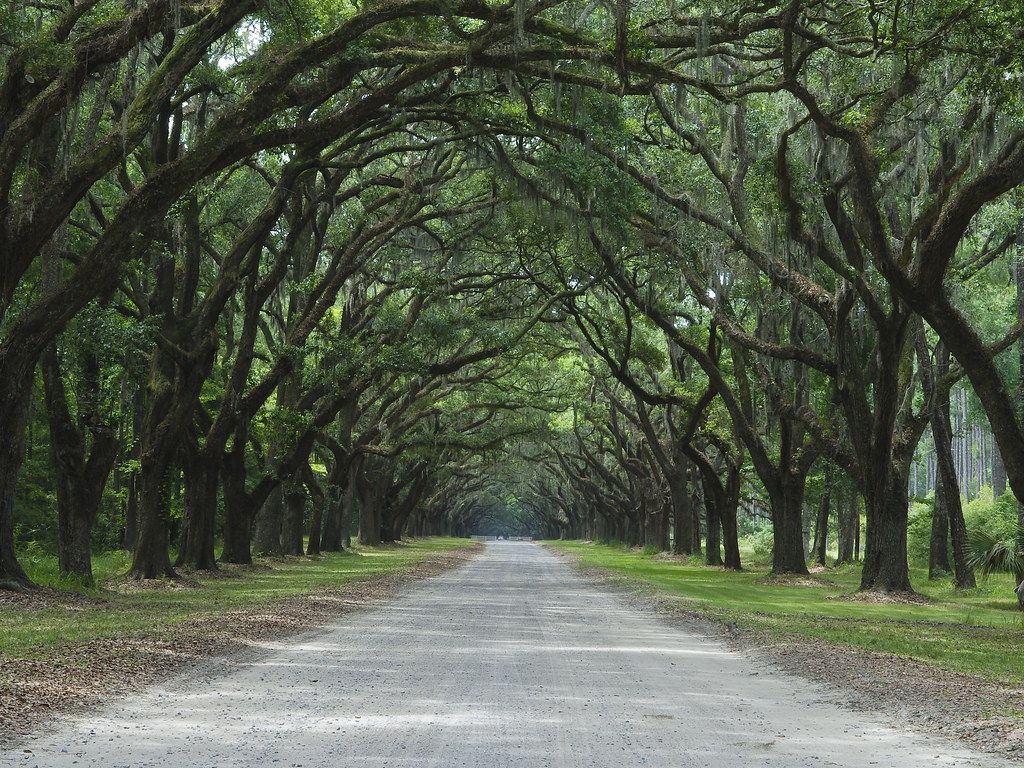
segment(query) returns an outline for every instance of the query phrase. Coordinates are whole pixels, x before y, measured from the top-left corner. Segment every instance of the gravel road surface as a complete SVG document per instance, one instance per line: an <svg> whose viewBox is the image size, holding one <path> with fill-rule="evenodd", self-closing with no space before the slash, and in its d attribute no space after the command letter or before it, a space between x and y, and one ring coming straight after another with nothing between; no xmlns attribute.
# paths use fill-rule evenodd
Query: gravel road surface
<svg viewBox="0 0 1024 768"><path fill-rule="evenodd" d="M495 542L464 568L424 582L388 604L349 615L308 634L265 646L251 657L211 665L67 723L0 758L4 766L91 766L144 768L285 767L460 768L665 768L852 767L1014 766L939 738L915 735L840 706L819 687L767 667L708 638L671 627L588 584L558 559L536 544Z"/></svg>

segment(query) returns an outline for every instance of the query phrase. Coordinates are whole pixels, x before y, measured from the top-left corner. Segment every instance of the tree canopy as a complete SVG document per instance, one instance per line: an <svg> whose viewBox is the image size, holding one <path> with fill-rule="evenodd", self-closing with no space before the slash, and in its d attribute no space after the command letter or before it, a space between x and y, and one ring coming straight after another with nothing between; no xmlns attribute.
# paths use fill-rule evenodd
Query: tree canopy
<svg viewBox="0 0 1024 768"><path fill-rule="evenodd" d="M741 569L741 531L769 522L775 572L805 573L810 556L824 563L831 524L842 560L863 555L863 590L910 591L908 536L912 500L933 505L932 558L964 587L998 558L1024 582L1024 512L1002 539L971 538L961 500L972 449L958 454L962 425L977 425L985 453L979 481L1024 499L1024 224L1024 7L1016 0L603 2L503 0L202 0L16 0L0 14L0 585L29 588L17 551L27 540L53 542L64 572L89 580L91 545L129 547L137 579L250 561L253 553L313 553L410 535L489 532L614 540L706 556L708 563ZM918 468L926 452L935 471L918 484Z"/></svg>

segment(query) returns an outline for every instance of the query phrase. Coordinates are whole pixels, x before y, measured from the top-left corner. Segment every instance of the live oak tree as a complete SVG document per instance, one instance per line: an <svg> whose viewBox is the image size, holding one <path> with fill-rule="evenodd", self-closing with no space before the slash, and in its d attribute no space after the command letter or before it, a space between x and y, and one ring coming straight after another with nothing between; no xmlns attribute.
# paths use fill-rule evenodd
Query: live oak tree
<svg viewBox="0 0 1024 768"><path fill-rule="evenodd" d="M940 478L934 496L933 572L943 571L947 530L957 586L972 586L971 552L951 443L950 393L969 389L989 421L1009 487L1024 500L1022 248L1021 6L1009 0L884 3L840 8L812 0L761 3L391 2L268 3L257 0L38 3L21 0L0 18L0 584L30 587L16 556L26 516L44 504L64 574L91 579L90 543L111 530L133 554L132 577L174 576L179 568L205 570L267 554L295 556L491 524L704 554L709 564L741 568L739 529L765 510L771 522L774 571L806 573L812 517L815 561L825 565L834 508L841 561L849 561L865 511L863 589L908 592L908 484L918 446L934 445Z"/></svg>

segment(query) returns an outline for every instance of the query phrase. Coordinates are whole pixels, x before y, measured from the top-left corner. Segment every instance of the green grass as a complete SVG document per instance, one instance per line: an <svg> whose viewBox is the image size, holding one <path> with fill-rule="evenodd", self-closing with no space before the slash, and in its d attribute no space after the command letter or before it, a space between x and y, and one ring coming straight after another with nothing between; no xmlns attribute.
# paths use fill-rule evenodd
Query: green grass
<svg viewBox="0 0 1024 768"><path fill-rule="evenodd" d="M687 609L746 628L819 639L832 643L895 654L953 670L1011 682L1024 682L1024 664L1019 653L1024 637L1024 614L1017 610L1009 575L995 575L982 579L977 589L957 592L947 580L928 582L925 570L913 569L913 586L930 600L923 604L857 602L846 599L856 592L859 581L859 566L843 566L795 583L780 583L770 578L766 563L745 563L747 570L738 573L706 567L695 561L679 562L620 547L560 541L547 543L579 557L582 566L603 568L631 585L645 587Z"/></svg>
<svg viewBox="0 0 1024 768"><path fill-rule="evenodd" d="M129 556L123 552L105 553L94 558L93 564L97 585L94 589L59 581L54 558L31 552L22 560L27 572L40 585L71 589L90 598L58 604L0 609L0 652L19 659L40 656L62 644L86 642L109 637L163 637L185 622L321 589L333 588L380 573L404 569L437 553L470 546L472 541L452 538L428 538L375 548L362 547L351 553L327 554L313 558L299 557L261 561L256 568L234 568L219 576L190 578L185 585L169 584L140 590L116 591L129 564Z"/></svg>

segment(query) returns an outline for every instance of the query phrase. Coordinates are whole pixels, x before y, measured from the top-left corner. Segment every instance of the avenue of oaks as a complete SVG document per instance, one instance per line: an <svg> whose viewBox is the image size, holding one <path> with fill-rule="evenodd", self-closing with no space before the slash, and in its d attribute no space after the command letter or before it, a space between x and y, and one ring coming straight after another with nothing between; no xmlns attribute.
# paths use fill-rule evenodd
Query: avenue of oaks
<svg viewBox="0 0 1024 768"><path fill-rule="evenodd" d="M493 531L616 541L706 556L708 563L741 568L741 531L758 519L770 522L773 571L805 574L809 558L824 563L834 535L840 562L863 555L862 589L909 593L908 514L912 500L932 505L932 569L971 587L977 568L1010 570L1024 583L1024 515L1009 534L967 530L950 400L961 397L992 437L991 484L1024 500L1024 340L1024 5L1015 0L629 2L437 0L14 0L0 11L0 585L32 589L17 554L30 544L55 550L63 573L89 582L93 547L131 549L131 577L144 579L250 561L254 553L307 554L422 535ZM909 494L915 455L934 451L935 486Z"/></svg>

